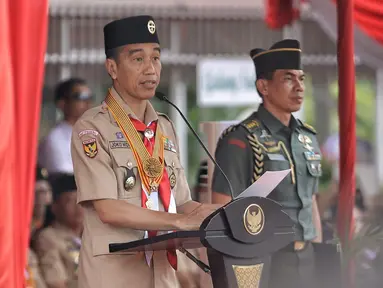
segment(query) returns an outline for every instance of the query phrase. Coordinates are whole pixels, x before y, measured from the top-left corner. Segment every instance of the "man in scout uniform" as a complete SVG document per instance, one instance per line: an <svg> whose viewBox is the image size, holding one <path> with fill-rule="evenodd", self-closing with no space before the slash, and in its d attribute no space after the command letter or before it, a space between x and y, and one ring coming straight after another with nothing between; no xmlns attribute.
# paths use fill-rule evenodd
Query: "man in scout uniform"
<svg viewBox="0 0 383 288"><path fill-rule="evenodd" d="M268 197L280 203L285 211L295 223L296 241L273 256L271 276L271 287L313 287L314 257L311 241L321 242L321 228L316 199L316 194L318 190L318 181L321 174L321 156L315 130L310 126L293 117L291 113L298 111L303 103L304 93L304 73L301 67L301 49L298 41L287 39L274 44L269 50L253 49L250 53L256 68L256 87L263 100L257 111L238 125L233 126L224 131L217 145L216 159L230 180L236 195L243 191L261 176L264 172L291 169L291 173L274 189ZM225 203L230 201L230 192L226 183L219 171L215 169L212 183L213 196L213 203Z"/></svg>
<svg viewBox="0 0 383 288"><path fill-rule="evenodd" d="M175 230L189 230L198 229L202 221L215 210L216 205L202 205L191 200L190 192L183 169L180 163L177 137L172 123L167 116L156 112L149 101L154 95L160 80L161 66L161 53L156 25L152 16L137 16L113 21L104 27L106 61L105 67L113 82L102 105L87 111L75 125L72 137L72 155L76 180L78 187L78 201L85 209L85 217L79 268L79 288L178 287L175 270L178 265L175 250L139 253L131 252L109 253L109 244L133 241Z"/></svg>
<svg viewBox="0 0 383 288"><path fill-rule="evenodd" d="M52 211L55 219L52 225L44 229L37 234L34 246L40 262L40 266L46 283L49 288L77 288L77 273L79 253L81 242L81 237L83 217L82 208L76 203L77 197L76 191L77 189L74 176L66 174L56 176L52 183L53 196Z"/></svg>
<svg viewBox="0 0 383 288"><path fill-rule="evenodd" d="M48 174L46 168L36 167L35 191L34 192L35 194L31 228L30 232L31 238L31 242L30 246L33 246L33 242L35 234L43 225L46 211L47 205L51 203L52 195L51 187L48 181ZM36 254L31 247L28 247L27 254L27 266L25 270L25 288L46 288L45 280L43 279L37 255Z"/></svg>

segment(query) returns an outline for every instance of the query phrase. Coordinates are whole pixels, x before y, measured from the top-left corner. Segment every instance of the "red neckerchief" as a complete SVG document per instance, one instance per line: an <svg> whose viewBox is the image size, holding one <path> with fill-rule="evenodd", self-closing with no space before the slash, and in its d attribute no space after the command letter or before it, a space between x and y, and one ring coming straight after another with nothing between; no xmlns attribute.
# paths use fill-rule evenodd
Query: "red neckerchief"
<svg viewBox="0 0 383 288"><path fill-rule="evenodd" d="M163 205L166 212L168 212L169 207L170 203L171 195L170 181L169 180L167 171L165 166L162 179L161 180L158 191L159 197ZM129 118L138 132L144 133L145 130L150 129L155 133L157 126L157 121L153 121L147 126L139 120L133 118ZM177 271L177 258L176 251L168 249L167 252L167 257L170 264ZM155 137L154 136L150 139L144 136L144 145L148 151L151 156L153 151ZM141 204L143 208L147 208L146 205L147 198L146 194L142 189L141 196ZM148 236L152 237L157 235L157 231L148 231Z"/></svg>

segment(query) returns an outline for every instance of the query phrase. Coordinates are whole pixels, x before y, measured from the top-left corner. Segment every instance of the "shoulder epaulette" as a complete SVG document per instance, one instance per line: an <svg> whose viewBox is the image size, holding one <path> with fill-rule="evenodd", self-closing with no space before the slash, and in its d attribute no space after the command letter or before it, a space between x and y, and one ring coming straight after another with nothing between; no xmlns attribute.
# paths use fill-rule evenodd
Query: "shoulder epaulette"
<svg viewBox="0 0 383 288"><path fill-rule="evenodd" d="M301 122L303 126L304 127L311 132L315 134L317 134L317 130L316 132L315 128L308 124L303 122Z"/></svg>
<svg viewBox="0 0 383 288"><path fill-rule="evenodd" d="M156 112L158 116L161 116L165 118L170 122L172 122L168 115L164 113L158 112Z"/></svg>
<svg viewBox="0 0 383 288"><path fill-rule="evenodd" d="M246 131L247 131L251 134L255 133L255 132L261 128L261 125L259 121L258 120L249 118L243 121L242 121L240 125L246 129Z"/></svg>
<svg viewBox="0 0 383 288"><path fill-rule="evenodd" d="M232 125L225 129L221 134L219 138L219 140L220 140L226 136L231 132L236 130L238 128L238 124L234 125Z"/></svg>

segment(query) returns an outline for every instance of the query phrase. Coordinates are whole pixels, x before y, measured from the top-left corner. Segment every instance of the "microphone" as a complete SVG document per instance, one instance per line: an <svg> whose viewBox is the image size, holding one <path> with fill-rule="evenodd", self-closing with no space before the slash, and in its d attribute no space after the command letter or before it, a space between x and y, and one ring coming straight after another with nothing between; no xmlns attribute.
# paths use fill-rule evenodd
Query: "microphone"
<svg viewBox="0 0 383 288"><path fill-rule="evenodd" d="M175 108L179 113L185 122L196 138L201 146L204 150L208 156L219 170L224 177L229 186L230 194L233 201L234 198L234 194L232 186L227 176L224 172L222 168L220 167L201 140L197 133L193 128L190 123L177 106L173 103L161 92L156 92L155 96L160 100L166 102Z"/></svg>

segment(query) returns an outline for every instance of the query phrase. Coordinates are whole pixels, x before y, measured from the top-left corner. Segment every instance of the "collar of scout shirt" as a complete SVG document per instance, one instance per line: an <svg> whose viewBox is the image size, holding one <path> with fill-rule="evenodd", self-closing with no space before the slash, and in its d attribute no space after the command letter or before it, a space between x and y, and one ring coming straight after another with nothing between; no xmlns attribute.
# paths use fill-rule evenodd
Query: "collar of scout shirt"
<svg viewBox="0 0 383 288"><path fill-rule="evenodd" d="M298 122L292 114L289 126L290 127L287 127L278 119L272 114L261 104L258 109L257 115L259 120L261 120L264 125L269 129L271 133L277 133L283 130L287 129L291 131L293 131L298 127L302 125Z"/></svg>
<svg viewBox="0 0 383 288"><path fill-rule="evenodd" d="M132 110L131 109L121 97L116 90L115 90L113 86L111 89L111 93L119 104L120 104L123 109L129 116L130 117L139 120ZM158 116L157 113L149 101L147 101L147 105L144 118L144 123L148 126L149 126L151 122L156 121L158 120ZM112 115L110 111L109 110L109 114L113 122L116 123L116 122Z"/></svg>

